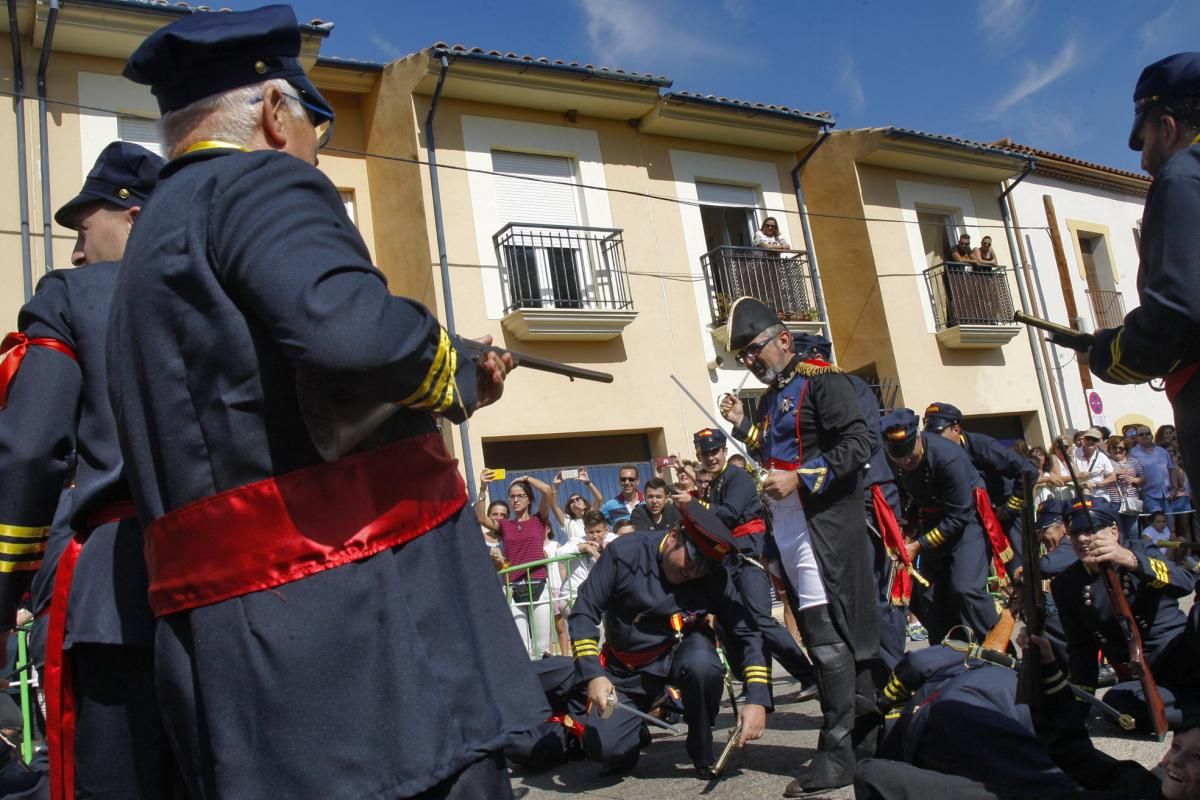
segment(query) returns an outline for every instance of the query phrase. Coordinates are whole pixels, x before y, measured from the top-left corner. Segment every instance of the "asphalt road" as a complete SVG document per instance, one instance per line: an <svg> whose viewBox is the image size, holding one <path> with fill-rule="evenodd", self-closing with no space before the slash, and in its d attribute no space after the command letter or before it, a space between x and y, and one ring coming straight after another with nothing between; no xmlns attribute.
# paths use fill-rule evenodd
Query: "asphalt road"
<svg viewBox="0 0 1200 800"><path fill-rule="evenodd" d="M718 781L699 780L684 749L684 737L657 730L652 745L644 752L635 770L623 776L600 777L598 765L582 760L540 772L512 771L514 792L518 800L546 800L566 795L609 800L672 800L676 798L780 798L788 782L815 751L820 723L819 705L815 700L798 704L793 701L799 686L776 664L773 674L784 677L775 681L776 711L768 717L768 729L762 739L748 745L743 752L735 754L730 767ZM1094 740L1101 749L1121 759L1131 759L1147 765L1156 764L1167 747L1147 738L1127 736L1106 721L1096 718L1090 722ZM714 736L719 745L726 742L733 718L727 710L718 718ZM854 798L851 787L819 795L830 798ZM910 648L925 645L910 643Z"/></svg>

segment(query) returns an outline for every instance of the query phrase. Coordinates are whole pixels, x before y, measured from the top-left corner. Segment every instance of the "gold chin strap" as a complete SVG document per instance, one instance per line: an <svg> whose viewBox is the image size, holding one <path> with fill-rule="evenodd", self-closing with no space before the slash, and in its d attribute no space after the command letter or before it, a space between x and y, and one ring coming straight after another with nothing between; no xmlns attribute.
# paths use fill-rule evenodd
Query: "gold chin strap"
<svg viewBox="0 0 1200 800"><path fill-rule="evenodd" d="M1196 134L1198 135L1191 141L1189 146L1195 145L1199 143L1200 143L1200 134Z"/></svg>
<svg viewBox="0 0 1200 800"><path fill-rule="evenodd" d="M194 143L187 148L181 155L186 155L195 152L210 149L233 149L245 152L250 152L244 146L219 140L203 140Z"/></svg>

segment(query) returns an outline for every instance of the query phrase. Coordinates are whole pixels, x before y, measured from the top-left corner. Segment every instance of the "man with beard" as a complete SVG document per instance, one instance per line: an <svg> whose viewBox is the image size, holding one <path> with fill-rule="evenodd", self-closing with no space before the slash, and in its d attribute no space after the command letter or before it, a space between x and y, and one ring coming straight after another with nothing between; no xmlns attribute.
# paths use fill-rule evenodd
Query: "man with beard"
<svg viewBox="0 0 1200 800"><path fill-rule="evenodd" d="M857 717L874 714L874 687L871 672L879 658L879 635L870 570L867 533L861 503L862 472L870 453L869 434L849 381L833 366L821 360L801 358L794 353L792 336L775 312L754 298L740 298L730 311L727 338L731 352L769 388L761 401L757 420L748 418L739 399L729 394L721 399L721 413L734 427L734 435L750 447L769 473L761 488L768 501L784 571L795 593L798 625L816 669L823 719L817 753L809 766L786 788L785 797L801 796L812 791L849 785L856 760L854 735Z"/></svg>

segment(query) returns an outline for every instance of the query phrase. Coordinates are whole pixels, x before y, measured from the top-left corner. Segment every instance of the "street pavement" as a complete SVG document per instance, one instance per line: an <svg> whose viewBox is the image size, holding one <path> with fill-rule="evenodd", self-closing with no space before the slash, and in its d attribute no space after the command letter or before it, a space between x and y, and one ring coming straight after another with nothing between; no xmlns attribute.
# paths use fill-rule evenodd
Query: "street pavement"
<svg viewBox="0 0 1200 800"><path fill-rule="evenodd" d="M652 745L644 751L635 770L623 776L600 777L598 765L583 760L542 771L512 771L514 792L518 800L547 800L567 795L608 800L673 800L677 798L780 798L786 785L815 751L820 723L820 711L816 700L794 703L798 686L777 663L772 673L783 678L775 681L776 709L769 717L765 736L734 755L730 767L717 782L698 779L684 748L684 736L674 736L665 731L654 731ZM1090 724L1096 746L1119 759L1130 759L1146 765L1156 764L1167 747L1147 737L1127 736L1105 721L1095 717ZM719 748L727 740L733 717L727 709L718 718L714 736ZM831 798L854 798L850 787L815 796ZM909 643L910 650L925 643Z"/></svg>

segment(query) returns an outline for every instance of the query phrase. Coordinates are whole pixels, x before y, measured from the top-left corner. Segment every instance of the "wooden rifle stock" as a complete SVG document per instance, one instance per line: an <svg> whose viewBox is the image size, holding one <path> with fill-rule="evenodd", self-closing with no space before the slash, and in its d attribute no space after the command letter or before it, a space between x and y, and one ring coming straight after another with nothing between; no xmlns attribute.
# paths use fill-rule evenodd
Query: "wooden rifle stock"
<svg viewBox="0 0 1200 800"><path fill-rule="evenodd" d="M1129 664L1142 686L1155 735L1159 741L1164 741L1168 730L1164 705L1155 680L1145 657L1140 631L1115 568L1110 562L1103 562L1099 567L1109 599L1118 615L1123 634L1126 640L1130 658ZM1072 461L1061 441L1056 444L1071 477L1078 500L1087 501ZM1089 519L1089 527L1094 531L1096 527L1090 511L1085 504Z"/></svg>
<svg viewBox="0 0 1200 800"><path fill-rule="evenodd" d="M1040 567L1040 554L1041 544L1036 525L1036 516L1033 502L1034 492L1034 480L1027 475L1023 478L1022 495L1024 503L1022 513L1022 551L1021 610L1027 632L1039 636L1044 636L1045 620L1045 604ZM1034 711L1043 705L1044 691L1039 658L1032 657L1032 651L1026 654L1019 673L1017 699Z"/></svg>
<svg viewBox="0 0 1200 800"><path fill-rule="evenodd" d="M477 359L489 352L495 352L500 355L511 354L516 365L530 369L561 375L573 380L577 378L606 383L613 383L613 376L609 373L572 366L559 362L480 343L469 339L458 339L457 348L470 354Z"/></svg>

